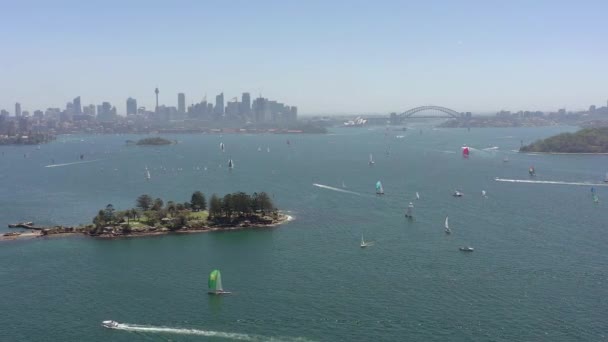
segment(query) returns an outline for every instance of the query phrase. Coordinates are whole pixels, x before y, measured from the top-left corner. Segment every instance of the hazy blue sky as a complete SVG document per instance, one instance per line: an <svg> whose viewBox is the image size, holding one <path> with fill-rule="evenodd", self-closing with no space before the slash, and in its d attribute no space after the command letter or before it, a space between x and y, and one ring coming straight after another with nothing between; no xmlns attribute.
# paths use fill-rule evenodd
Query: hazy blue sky
<svg viewBox="0 0 608 342"><path fill-rule="evenodd" d="M139 105L153 107L154 87L159 86L161 104L176 105L178 92L185 92L188 104L201 100L206 92L209 100L222 90L227 100L247 91L300 107L300 113L358 113L402 111L415 106L430 104L441 105L460 111L483 111L528 109L585 108L591 104L606 105L608 91L608 1L560 1L556 0L496 1L204 1L6 1L0 2L0 107L13 113L16 100L27 110L61 107L79 94L84 104L110 101L124 114L126 97L136 97Z"/></svg>

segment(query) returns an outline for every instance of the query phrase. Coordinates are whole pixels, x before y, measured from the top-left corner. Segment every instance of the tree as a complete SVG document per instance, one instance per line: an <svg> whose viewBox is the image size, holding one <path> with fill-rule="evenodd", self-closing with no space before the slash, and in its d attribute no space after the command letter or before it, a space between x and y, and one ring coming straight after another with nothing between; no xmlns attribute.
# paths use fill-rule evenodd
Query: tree
<svg viewBox="0 0 608 342"><path fill-rule="evenodd" d="M172 201L168 201L167 203L167 207L166 207L168 212L173 216L177 209L176 204Z"/></svg>
<svg viewBox="0 0 608 342"><path fill-rule="evenodd" d="M106 222L113 222L114 220L114 214L115 210L112 204L108 204L105 209L104 213Z"/></svg>
<svg viewBox="0 0 608 342"><path fill-rule="evenodd" d="M209 216L214 218L217 217L221 216L222 208L222 202L220 198L215 194L213 194L210 199L209 208Z"/></svg>
<svg viewBox="0 0 608 342"><path fill-rule="evenodd" d="M156 198L153 203L151 209L151 210L156 211L162 210L164 203L161 198Z"/></svg>
<svg viewBox="0 0 608 342"><path fill-rule="evenodd" d="M234 203L232 194L227 194L223 197L222 202L222 207L223 211L229 220L231 219L233 211L234 211Z"/></svg>
<svg viewBox="0 0 608 342"><path fill-rule="evenodd" d="M203 193L199 191L197 191L192 194L191 200L191 204L193 208L197 208L197 206L199 210L206 210L207 206L205 197Z"/></svg>
<svg viewBox="0 0 608 342"><path fill-rule="evenodd" d="M104 210L99 210L98 214L94 217L93 222L93 224L97 227L95 228L100 228L104 226L105 226L106 222L105 220L106 214Z"/></svg>
<svg viewBox="0 0 608 342"><path fill-rule="evenodd" d="M145 194L140 196L139 196L136 201L136 207L141 209L143 211L147 211L149 210L151 206L153 201L151 196Z"/></svg>
<svg viewBox="0 0 608 342"><path fill-rule="evenodd" d="M139 215L139 214L136 209L134 209L134 208L130 210L130 215L132 219L137 219Z"/></svg>
<svg viewBox="0 0 608 342"><path fill-rule="evenodd" d="M260 194L259 192L257 199L258 203L258 207L264 214L266 210L270 210L274 209L274 206L271 199L270 198L265 192L261 192Z"/></svg>
<svg viewBox="0 0 608 342"><path fill-rule="evenodd" d="M232 195L232 199L233 209L239 213L240 214L249 214L251 210L251 199L249 195L243 192L238 192L233 194Z"/></svg>

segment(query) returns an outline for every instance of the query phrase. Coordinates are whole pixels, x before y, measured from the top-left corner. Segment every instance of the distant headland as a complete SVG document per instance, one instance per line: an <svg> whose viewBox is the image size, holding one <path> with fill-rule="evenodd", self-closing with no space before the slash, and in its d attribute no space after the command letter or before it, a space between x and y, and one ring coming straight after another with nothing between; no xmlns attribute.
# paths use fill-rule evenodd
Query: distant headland
<svg viewBox="0 0 608 342"><path fill-rule="evenodd" d="M574 133L563 133L541 140L535 142L529 145L520 147L520 152L564 153L608 153L608 127L598 127L596 128L588 128L580 130Z"/></svg>
<svg viewBox="0 0 608 342"><path fill-rule="evenodd" d="M134 237L180 233L207 232L270 227L290 221L291 217L280 212L274 205L268 194L264 192L249 194L242 192L231 193L221 197L214 194L210 197L208 206L204 193L197 191L192 194L190 201L179 203L172 201L165 202L159 198L154 198L146 194L137 197L135 208L120 211L115 209L111 203L104 208L93 218L92 224L76 226L37 227L31 222L18 223L9 225L10 228L32 229L32 233L9 232L0 237L0 240L10 240L22 237L57 236L66 235L78 235L105 238Z"/></svg>

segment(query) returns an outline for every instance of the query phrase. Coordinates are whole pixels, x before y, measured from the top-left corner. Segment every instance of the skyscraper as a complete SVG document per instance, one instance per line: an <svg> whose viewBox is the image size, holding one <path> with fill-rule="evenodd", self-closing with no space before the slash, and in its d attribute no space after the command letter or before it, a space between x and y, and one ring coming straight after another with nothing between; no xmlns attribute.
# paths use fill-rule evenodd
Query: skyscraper
<svg viewBox="0 0 608 342"><path fill-rule="evenodd" d="M159 112L158 111L159 104L158 99L159 90L157 86L155 89L156 103L155 112Z"/></svg>
<svg viewBox="0 0 608 342"><path fill-rule="evenodd" d="M215 113L218 116L222 116L224 113L224 98L223 91L222 93L216 96Z"/></svg>
<svg viewBox="0 0 608 342"><path fill-rule="evenodd" d="M183 93L178 93L178 113L180 114L184 114L186 110L185 98L185 94Z"/></svg>
<svg viewBox="0 0 608 342"><path fill-rule="evenodd" d="M20 117L21 115L21 106L19 102L15 103L15 115L16 117Z"/></svg>
<svg viewBox="0 0 608 342"><path fill-rule="evenodd" d="M81 101L81 99L79 95L78 97L74 98L73 103L73 108L74 114L82 114Z"/></svg>
<svg viewBox="0 0 608 342"><path fill-rule="evenodd" d="M244 117L248 117L250 116L251 108L251 102L250 93L246 92L242 94L242 99L241 103L240 114L244 116Z"/></svg>
<svg viewBox="0 0 608 342"><path fill-rule="evenodd" d="M126 100L126 111L127 115L133 115L137 113L137 100L130 97Z"/></svg>

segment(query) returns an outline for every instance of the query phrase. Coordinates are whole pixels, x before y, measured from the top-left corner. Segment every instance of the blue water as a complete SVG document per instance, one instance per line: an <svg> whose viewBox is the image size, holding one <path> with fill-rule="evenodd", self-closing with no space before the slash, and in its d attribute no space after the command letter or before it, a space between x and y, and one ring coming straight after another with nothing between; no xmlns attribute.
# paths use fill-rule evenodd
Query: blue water
<svg viewBox="0 0 608 342"><path fill-rule="evenodd" d="M404 133L384 129L333 129L329 135L165 135L179 144L159 147L126 146L125 142L141 136L65 136L39 149L31 146L0 146L0 224L26 220L42 224L85 224L109 202L117 208L133 207L135 198L144 193L167 200L187 201L194 190L212 193L267 191L295 220L281 227L248 231L108 240L74 237L0 242L0 340L125 341L273 340L354 341L597 341L606 339L608 240L606 234L608 187L596 186L601 203L593 204L589 186L495 182L494 177L529 180L528 166L535 165L538 181L601 182L608 167L607 156L532 155L515 153L521 144L575 128L569 127L486 129L435 129L422 124ZM206 295L206 276L214 267L222 270L224 286L235 294L219 298ZM115 330L101 328L100 322L109 318L126 324ZM410 201L414 202L414 221L406 221L402 214ZM459 149L465 143L473 148L470 159L462 159ZM386 194L380 198L374 194L376 181L382 180ZM376 245L365 249L358 248L362 234ZM452 235L443 234L444 216L449 215ZM470 244L476 251L467 255L457 249ZM450 196L456 187L466 194L461 199ZM230 173L226 166L231 157L237 167ZM377 163L370 168L367 163L370 152ZM151 170L151 181L145 181L145 166ZM224 154L219 149L220 141L227 145Z"/></svg>

